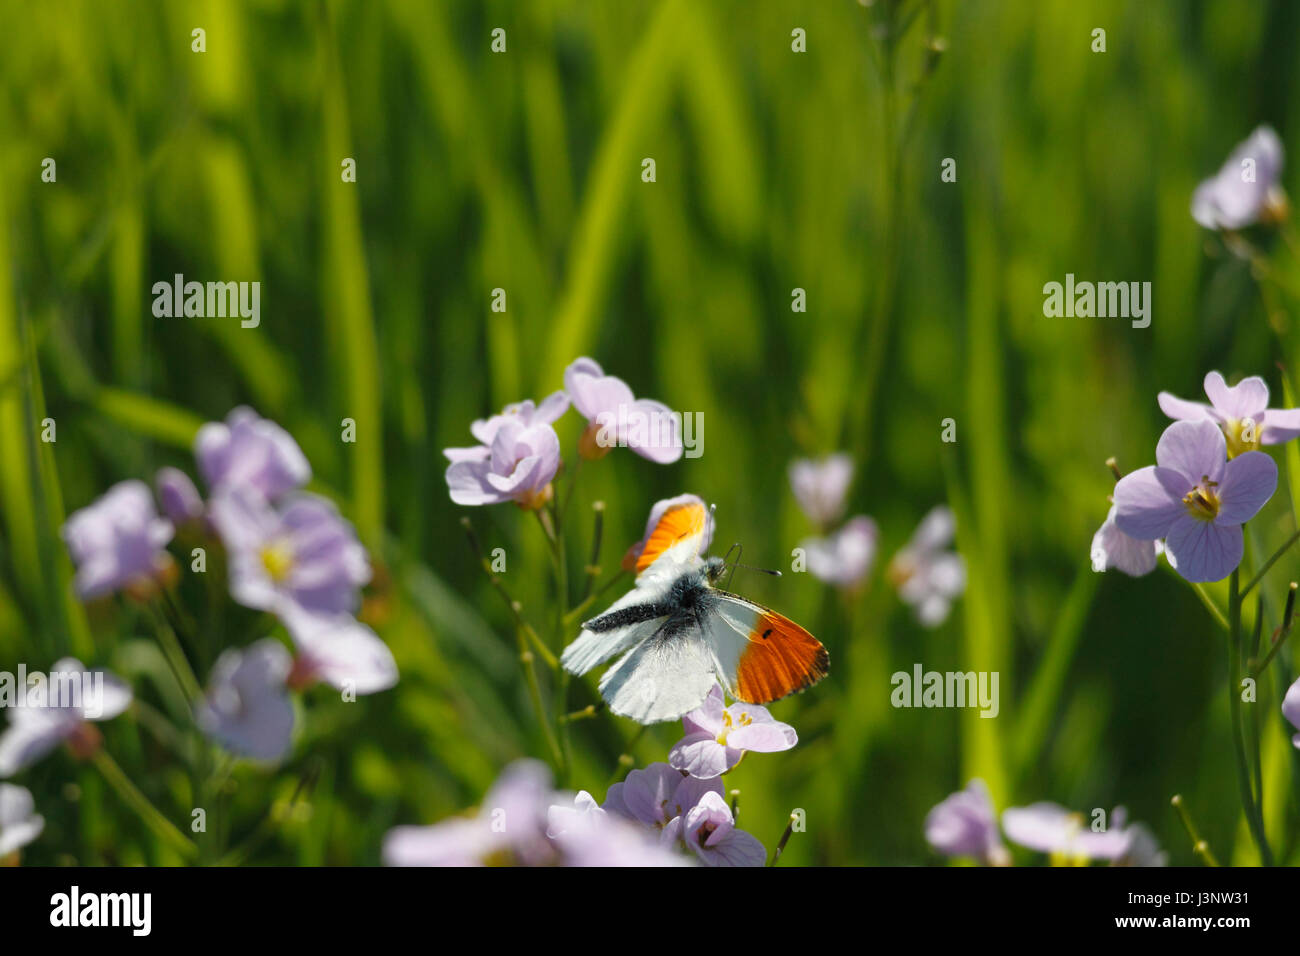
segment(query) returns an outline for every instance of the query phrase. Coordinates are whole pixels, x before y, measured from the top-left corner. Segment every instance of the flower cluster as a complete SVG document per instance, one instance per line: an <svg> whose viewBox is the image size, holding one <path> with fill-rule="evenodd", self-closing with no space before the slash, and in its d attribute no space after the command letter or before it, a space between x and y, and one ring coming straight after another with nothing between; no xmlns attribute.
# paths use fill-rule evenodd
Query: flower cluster
<svg viewBox="0 0 1300 956"><path fill-rule="evenodd" d="M564 373L565 390L552 393L538 405L529 400L507 406L501 413L472 423L470 431L478 445L443 450L450 463L445 475L453 503L470 506L489 505L512 501L526 510L538 510L552 499L552 481L561 466L560 442L552 426L572 405L589 423L579 443L579 455L590 460L602 457L613 447L624 446L652 462L667 464L677 461L684 453L679 419L662 403L635 398L629 386L618 377L606 375L594 360L581 356Z"/></svg>
<svg viewBox="0 0 1300 956"><path fill-rule="evenodd" d="M1011 855L1002 842L1002 834L1017 846L1051 855L1052 862L1064 865L1086 865L1092 861L1105 861L1115 865L1140 866L1163 866L1167 859L1148 828L1141 824L1127 825L1127 813L1123 807L1116 807L1109 816L1109 825L1099 828L1087 825L1082 815L1050 802L1038 802L1026 807L1011 807L1003 812L1000 834L996 814L984 782L975 778L965 789L947 797L930 811L925 822L925 838L932 848L941 855L972 859L985 865L1011 865Z"/></svg>
<svg viewBox="0 0 1300 956"><path fill-rule="evenodd" d="M737 828L734 808L726 802L721 776L736 766L747 751L770 752L789 750L798 742L794 728L774 720L765 708L740 702L726 706L722 689L716 685L703 705L683 718L685 736L670 750L669 761L630 771L625 780L611 785L601 805L586 790L574 794L553 791L549 769L536 761L522 760L508 767L476 813L426 827L402 826L389 832L384 845L384 862L400 866L516 865L621 866L668 866L695 863L708 866L763 866L767 851L755 837Z"/></svg>
<svg viewBox="0 0 1300 956"><path fill-rule="evenodd" d="M1268 409L1269 391L1262 378L1250 377L1230 388L1220 373L1211 371L1203 382L1210 405L1187 401L1163 392L1158 397L1160 408L1176 421L1165 429L1156 447L1156 465L1144 467L1119 479L1113 493L1114 504L1092 542L1093 568L1099 571L1114 567L1136 577L1152 571L1161 550L1181 576L1192 582L1220 581L1240 565L1244 549L1242 525L1256 514L1272 496L1277 487L1277 466L1271 457L1258 450L1261 445L1282 443L1300 435L1300 409Z"/></svg>
<svg viewBox="0 0 1300 956"><path fill-rule="evenodd" d="M197 470L209 490L206 500L183 470L166 466L156 474L157 501L143 480L125 480L68 518L61 532L75 564L74 589L87 602L122 592L155 614L163 654L194 709L195 725L231 754L266 761L283 760L291 746L295 710L287 692L323 681L352 696L391 688L398 678L394 657L381 639L357 619L361 590L371 576L368 554L331 502L301 489L311 479L311 465L286 430L246 408L237 408L223 421L203 425L194 443ZM49 675L34 674L18 689L22 702L10 708L8 726L0 736L0 778L20 772L63 743L78 757L108 761L94 723L122 714L133 701L128 683L105 671L90 671L71 658L58 661ZM294 641L296 656L274 637L223 652L211 669L206 696L199 689L183 637L189 637L174 594L180 568L166 548L179 535L203 544L204 559L194 570L206 572L206 551L213 545L223 550L231 598L244 606L274 615ZM22 798L6 789L4 815L20 822L1 822L0 847L40 828L22 825ZM194 846L165 822L158 824L174 845L191 850ZM53 689L84 688L89 696L56 694ZM122 785L118 771L109 771L110 784ZM143 798L124 793L135 806Z"/></svg>
<svg viewBox="0 0 1300 956"><path fill-rule="evenodd" d="M806 557L807 570L820 580L852 593L863 585L874 567L878 545L878 528L872 517L856 515L835 530L831 530L844 514L848 490L854 475L854 463L848 454L836 453L819 460L799 459L792 461L787 472L794 496L805 516L819 529L820 535L801 540L799 547ZM903 601L913 607L920 622L927 627L936 627L947 618L953 601L965 590L965 563L958 553L947 550L955 535L955 519L949 508L937 506L925 516L908 544L891 559L887 576Z"/></svg>

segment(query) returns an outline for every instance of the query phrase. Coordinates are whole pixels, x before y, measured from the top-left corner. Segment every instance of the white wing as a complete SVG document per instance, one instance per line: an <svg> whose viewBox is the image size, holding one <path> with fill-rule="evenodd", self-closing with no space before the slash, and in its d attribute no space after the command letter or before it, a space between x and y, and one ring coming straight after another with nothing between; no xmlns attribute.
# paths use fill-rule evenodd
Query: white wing
<svg viewBox="0 0 1300 956"><path fill-rule="evenodd" d="M577 639L566 647L561 658L561 663L565 670L574 675L581 675L617 654L623 653L652 634L665 619L659 618L623 627L597 632L583 629ZM646 574L640 578L632 589L606 609L602 615L628 607L659 602L666 593L672 577Z"/></svg>
<svg viewBox="0 0 1300 956"><path fill-rule="evenodd" d="M676 720L700 706L716 682L714 654L698 628L691 627L666 637L653 634L642 640L602 676L599 687L612 712L645 724Z"/></svg>

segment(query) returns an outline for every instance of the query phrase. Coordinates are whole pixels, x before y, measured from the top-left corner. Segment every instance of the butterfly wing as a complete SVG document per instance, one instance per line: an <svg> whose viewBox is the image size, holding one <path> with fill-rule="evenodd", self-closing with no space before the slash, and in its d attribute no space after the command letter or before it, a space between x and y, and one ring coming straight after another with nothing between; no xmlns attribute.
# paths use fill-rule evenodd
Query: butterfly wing
<svg viewBox="0 0 1300 956"><path fill-rule="evenodd" d="M694 496L683 496L679 502L669 505L649 531L639 552L630 551L624 562L625 569L636 571L639 581L642 577L675 576L682 568L696 563L712 535L712 512L702 501Z"/></svg>
<svg viewBox="0 0 1300 956"><path fill-rule="evenodd" d="M754 704L766 704L812 686L828 674L830 657L824 646L805 629L782 615L728 592L715 589L713 607L705 620L704 636L716 658L717 670L732 697Z"/></svg>
<svg viewBox="0 0 1300 956"><path fill-rule="evenodd" d="M584 627L578 637L566 647L561 657L561 663L565 670L574 675L581 675L617 654L624 653L640 641L652 635L663 621L662 617L657 619L645 620L623 626L597 630ZM637 585L608 607L596 620L626 609L658 603L667 592L667 583L655 578L638 580Z"/></svg>
<svg viewBox="0 0 1300 956"><path fill-rule="evenodd" d="M696 496L682 496L667 507L649 530L640 551L630 551L625 561L625 568L637 571L635 587L605 610L601 617L623 609L659 602L678 576L699 562L699 555L711 535L712 514ZM560 662L569 673L580 675L615 655L625 652L654 633L661 620L596 631L584 628L577 639L565 649Z"/></svg>
<svg viewBox="0 0 1300 956"><path fill-rule="evenodd" d="M643 724L677 720L700 706L716 683L714 654L699 627L689 626L666 634L661 628L631 649L603 675L598 688L612 711Z"/></svg>

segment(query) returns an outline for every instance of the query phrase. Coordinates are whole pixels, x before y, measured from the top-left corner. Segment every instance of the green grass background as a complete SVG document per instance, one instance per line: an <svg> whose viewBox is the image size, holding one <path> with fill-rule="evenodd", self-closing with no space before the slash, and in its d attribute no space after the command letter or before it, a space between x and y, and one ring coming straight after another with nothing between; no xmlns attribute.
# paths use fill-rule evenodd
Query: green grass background
<svg viewBox="0 0 1300 956"><path fill-rule="evenodd" d="M1300 149L1300 6L1280 0L1051 3L740 0L637 2L78 2L0 3L0 668L46 667L65 652L129 675L148 709L104 725L109 749L143 790L183 827L198 799L184 759L150 728L179 705L144 616L121 601L84 607L72 597L60 523L114 482L173 463L191 472L195 428L245 402L289 428L384 570L373 599L403 675L396 690L346 706L321 689L306 695L295 755L278 775L237 767L212 814L227 844L264 832L252 862L373 865L389 826L436 820L475 803L510 758L545 754L517 665L509 616L474 564L443 478L442 447L470 444L470 420L560 387L564 365L585 353L643 394L704 417L704 456L660 468L622 451L582 470L569 540L571 568L586 560L593 499L606 501L606 568L639 534L652 501L689 490L717 503L719 551L740 540L748 562L783 568L807 527L785 481L791 457L847 449L858 461L852 508L878 520L886 559L936 502L956 509L971 588L944 627L923 631L882 581L847 603L806 575L736 579L751 595L805 623L831 648L831 678L773 711L801 732L794 752L751 756L727 781L741 791L741 825L772 847L793 807L808 817L783 859L799 863L935 863L921 831L927 809L975 774L987 779L999 808L1046 798L1083 810L1122 804L1153 827L1178 864L1194 860L1168 799L1181 791L1219 858L1253 863L1236 793L1227 725L1224 635L1187 587L1164 571L1141 581L1090 572L1088 545L1108 506L1110 454L1128 471L1153 460L1160 388L1196 398L1205 371L1265 375L1281 403L1281 364L1298 360L1296 257L1271 235L1258 238L1274 270L1268 307L1249 269L1190 220L1190 192L1261 121ZM17 778L34 791L48 830L25 854L30 863L176 863L89 768L60 753ZM1281 859L1295 861L1300 825L1294 755L1277 704L1293 658L1285 652L1260 692L1267 828ZM554 613L545 547L531 517L505 506L470 513L485 547L507 549L507 584L539 627ZM1002 714L891 709L889 674L920 661L930 670L999 670ZM1043 317L1041 287L1070 271L1080 279L1152 281L1153 323ZM150 287L177 272L192 280L262 281L262 323L152 316ZM601 797L635 726L608 717L574 725L575 784ZM206 611L224 582L187 574L181 592L207 643L197 660L265 633L249 614ZM1293 471L1259 520L1247 570L1294 528ZM634 742L637 765L664 758L680 727L666 724ZM1288 556L1263 587L1267 632L1298 562ZM306 773L316 785L279 826L257 829ZM922 47L933 34L948 45L928 72ZM596 699L590 679L571 688L574 709ZM559 425L568 458L580 428L572 416ZM57 159L58 183L40 182L42 158ZM340 182L341 159L356 158L357 184ZM492 28L507 30L507 53L489 52ZM357 443L339 442L341 419L356 420ZM190 52L192 28L207 30L207 53ZM957 159L958 182L940 182L943 158ZM642 158L656 159L657 183L640 181ZM57 443L39 441L44 417L56 419ZM808 53L791 52L793 28L806 29ZM807 290L807 313L790 311L793 288ZM957 420L957 443L939 441L946 417ZM489 311L496 287L507 290L508 311ZM1090 52L1096 27L1107 30L1107 52Z"/></svg>

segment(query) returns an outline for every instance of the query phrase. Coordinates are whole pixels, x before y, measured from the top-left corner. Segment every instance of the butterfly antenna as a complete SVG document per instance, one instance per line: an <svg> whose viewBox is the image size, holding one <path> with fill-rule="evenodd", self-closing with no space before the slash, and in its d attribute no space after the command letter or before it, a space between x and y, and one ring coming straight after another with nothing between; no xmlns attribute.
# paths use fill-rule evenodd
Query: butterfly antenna
<svg viewBox="0 0 1300 956"><path fill-rule="evenodd" d="M733 544L724 557L724 565L727 564L732 552L737 550L737 564L743 553L743 546L738 542ZM730 591L734 577L735 568L738 566L734 562L731 566L731 571L727 581L726 590Z"/></svg>
<svg viewBox="0 0 1300 956"><path fill-rule="evenodd" d="M744 569L777 577L781 577L782 573L780 570L763 568L740 564L736 564L732 566L733 568L733 574L736 567L744 568Z"/></svg>

